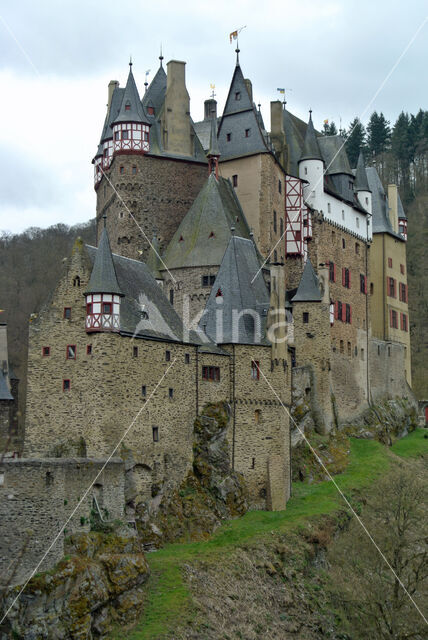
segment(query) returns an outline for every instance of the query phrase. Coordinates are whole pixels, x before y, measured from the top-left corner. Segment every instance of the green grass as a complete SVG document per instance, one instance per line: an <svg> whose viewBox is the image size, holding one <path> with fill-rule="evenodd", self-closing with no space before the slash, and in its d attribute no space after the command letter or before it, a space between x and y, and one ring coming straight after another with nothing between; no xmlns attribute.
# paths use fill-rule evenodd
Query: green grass
<svg viewBox="0 0 428 640"><path fill-rule="evenodd" d="M394 453L404 458L421 456L428 454L428 429L420 428L414 431L404 438L396 442L391 448Z"/></svg>
<svg viewBox="0 0 428 640"><path fill-rule="evenodd" d="M190 593L182 576L183 566L200 557L206 562L224 561L226 555L240 546L271 536L272 532L279 533L294 529L313 516L332 513L345 506L344 502L332 481L326 481L316 484L293 484L293 495L287 504L287 510L282 512L251 511L238 519L226 522L214 533L208 541L185 544L170 544L158 551L147 556L151 571L151 577L148 584L148 596L143 615L136 627L126 635L127 640L159 640L172 630L177 623L192 619L196 613L192 610ZM388 471L392 458L388 448L375 441L351 438L350 462L345 472L334 477L334 481L346 495L372 483L380 475ZM392 448L395 454L405 457L416 456L428 451L428 440L423 439L424 429L419 429L395 444ZM124 637L121 630L114 638Z"/></svg>

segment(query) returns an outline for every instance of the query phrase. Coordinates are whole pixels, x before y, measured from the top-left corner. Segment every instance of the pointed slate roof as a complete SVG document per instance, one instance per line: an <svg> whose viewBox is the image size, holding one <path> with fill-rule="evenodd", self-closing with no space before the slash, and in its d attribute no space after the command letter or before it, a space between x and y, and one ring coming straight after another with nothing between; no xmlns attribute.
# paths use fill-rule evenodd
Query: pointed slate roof
<svg viewBox="0 0 428 640"><path fill-rule="evenodd" d="M144 111L132 71L132 66L131 63L127 81L123 95L122 102L117 117L112 121L112 125L123 122L143 122L147 124L149 123ZM127 105L130 109L126 110Z"/></svg>
<svg viewBox="0 0 428 640"><path fill-rule="evenodd" d="M317 276L316 275L309 257L308 256L300 282L295 296L293 297L292 302L317 302L322 300L322 297Z"/></svg>
<svg viewBox="0 0 428 640"><path fill-rule="evenodd" d="M141 101L149 120L156 117L159 113L164 102L167 83L167 76L162 65L161 64L150 84ZM147 106L153 106L155 112L152 116L147 113Z"/></svg>
<svg viewBox="0 0 428 640"><path fill-rule="evenodd" d="M104 226L101 236L87 289L85 293L109 293L123 295L118 282L112 256L107 230Z"/></svg>
<svg viewBox="0 0 428 640"><path fill-rule="evenodd" d="M103 154L103 142L113 136L111 125L114 120L117 116L119 112L122 101L123 96L125 89L117 87L113 91L110 108L107 113L105 119L100 140L97 151L95 158L96 157Z"/></svg>
<svg viewBox="0 0 428 640"><path fill-rule="evenodd" d="M250 238L250 230L234 190L229 181L219 176L218 182L212 173L208 178L170 242L163 258L164 262L169 269L199 266L220 265L222 259L231 236L231 226L235 227L237 234L246 238Z"/></svg>
<svg viewBox="0 0 428 640"><path fill-rule="evenodd" d="M398 219L403 219L407 220L407 216L404 210L400 196L398 192L397 193L397 205Z"/></svg>
<svg viewBox="0 0 428 640"><path fill-rule="evenodd" d="M203 315L200 321L199 325L215 344L269 344L266 338L266 322L269 305L269 294L264 280L255 246L252 241L241 237L232 236L230 240L221 264ZM222 323L218 322L218 310L222 310ZM238 324L235 317L244 311L249 312L241 315Z"/></svg>
<svg viewBox="0 0 428 640"><path fill-rule="evenodd" d="M312 120L312 116L310 112L309 121L307 127L303 146L300 158L300 161L305 160L314 159L319 160L323 160L318 142L318 139L315 132Z"/></svg>
<svg viewBox="0 0 428 640"><path fill-rule="evenodd" d="M320 136L318 139L319 146L326 169L326 175L345 174L349 175L353 177L354 175L351 169L345 147L345 141L339 134L334 136Z"/></svg>
<svg viewBox="0 0 428 640"><path fill-rule="evenodd" d="M354 189L356 191L370 191L366 173L363 155L361 151L360 151L358 159L357 166L355 174Z"/></svg>
<svg viewBox="0 0 428 640"><path fill-rule="evenodd" d="M388 200L383 187L382 183L375 167L366 167L366 173L369 186L372 196L372 228L373 234L380 233L386 233L404 242L403 236L394 232L390 221Z"/></svg>

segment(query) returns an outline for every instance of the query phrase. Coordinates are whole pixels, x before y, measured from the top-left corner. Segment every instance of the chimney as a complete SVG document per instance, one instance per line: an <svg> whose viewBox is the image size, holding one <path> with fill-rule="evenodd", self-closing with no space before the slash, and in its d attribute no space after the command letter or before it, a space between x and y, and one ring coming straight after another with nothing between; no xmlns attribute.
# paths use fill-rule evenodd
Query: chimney
<svg viewBox="0 0 428 640"><path fill-rule="evenodd" d="M204 101L204 120L211 120L212 114L214 111L214 117L217 118L217 102L215 99L211 98Z"/></svg>
<svg viewBox="0 0 428 640"><path fill-rule="evenodd" d="M276 152L277 153L281 163L285 169L287 169L286 162L287 150L285 133L283 123L283 107L281 101L271 101L271 131L270 136Z"/></svg>
<svg viewBox="0 0 428 640"><path fill-rule="evenodd" d="M252 85L251 81L248 79L244 79L245 84L250 98L251 103L253 102L253 98Z"/></svg>
<svg viewBox="0 0 428 640"><path fill-rule="evenodd" d="M193 148L191 136L190 111L190 98L185 83L185 62L173 60L167 63L167 85L162 122L163 128L163 145L166 151L175 154L186 155L188 156L193 155Z"/></svg>
<svg viewBox="0 0 428 640"><path fill-rule="evenodd" d="M108 111L110 110L113 92L114 92L115 88L119 87L119 82L115 80L111 80L109 83L108 88L108 100L107 107Z"/></svg>
<svg viewBox="0 0 428 640"><path fill-rule="evenodd" d="M397 185L391 183L388 187L388 194L389 216L390 220L392 228L393 228L394 232L398 233L399 226L398 225L398 190Z"/></svg>

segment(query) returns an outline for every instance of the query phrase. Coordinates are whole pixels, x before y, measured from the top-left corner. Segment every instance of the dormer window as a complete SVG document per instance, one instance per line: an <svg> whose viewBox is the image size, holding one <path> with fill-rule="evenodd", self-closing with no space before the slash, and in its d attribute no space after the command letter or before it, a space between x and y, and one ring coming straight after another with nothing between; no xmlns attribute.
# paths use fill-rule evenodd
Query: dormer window
<svg viewBox="0 0 428 640"><path fill-rule="evenodd" d="M231 140L231 138L232 134L230 133L228 133L227 132L226 137L227 142L230 142Z"/></svg>
<svg viewBox="0 0 428 640"><path fill-rule="evenodd" d="M215 237L215 235L213 231L211 231L209 235L209 237L210 239Z"/></svg>
<svg viewBox="0 0 428 640"><path fill-rule="evenodd" d="M131 106L130 102L127 102L125 105L125 111L129 111L131 110Z"/></svg>
<svg viewBox="0 0 428 640"><path fill-rule="evenodd" d="M179 242L183 242L184 240L183 236L181 235L180 234Z"/></svg>
<svg viewBox="0 0 428 640"><path fill-rule="evenodd" d="M221 297L223 296L222 292L220 288L219 287L216 293L216 297Z"/></svg>
<svg viewBox="0 0 428 640"><path fill-rule="evenodd" d="M236 92L235 93L235 100L239 101L241 98L241 93L242 92L238 91Z"/></svg>
<svg viewBox="0 0 428 640"><path fill-rule="evenodd" d="M155 111L153 106L148 106L147 111L148 115L154 115Z"/></svg>
<svg viewBox="0 0 428 640"><path fill-rule="evenodd" d="M247 128L249 129L245 129L245 136L246 138L250 137L250 135L251 129Z"/></svg>

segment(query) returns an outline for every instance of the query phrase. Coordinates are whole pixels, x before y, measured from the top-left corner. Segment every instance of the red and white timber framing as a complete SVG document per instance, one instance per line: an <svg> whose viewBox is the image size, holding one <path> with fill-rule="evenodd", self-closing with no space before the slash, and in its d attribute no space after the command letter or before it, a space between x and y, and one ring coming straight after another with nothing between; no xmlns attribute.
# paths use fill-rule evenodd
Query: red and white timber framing
<svg viewBox="0 0 428 640"><path fill-rule="evenodd" d="M138 123L118 123L113 126L114 153L122 151L143 152L149 152L149 125Z"/></svg>
<svg viewBox="0 0 428 640"><path fill-rule="evenodd" d="M120 296L112 294L86 294L86 332L99 331L109 331L118 332L120 328Z"/></svg>
<svg viewBox="0 0 428 640"><path fill-rule="evenodd" d="M304 256L306 261L307 256L307 240L312 238L312 222L310 213L304 204L303 197L303 184L300 179L290 176L286 176L285 185L285 223L286 227L285 234L285 251L286 257L291 256Z"/></svg>

